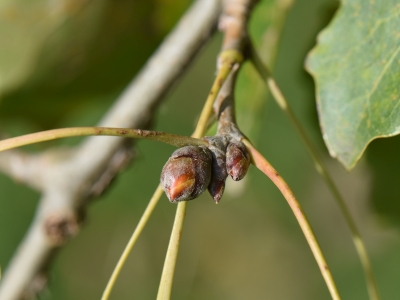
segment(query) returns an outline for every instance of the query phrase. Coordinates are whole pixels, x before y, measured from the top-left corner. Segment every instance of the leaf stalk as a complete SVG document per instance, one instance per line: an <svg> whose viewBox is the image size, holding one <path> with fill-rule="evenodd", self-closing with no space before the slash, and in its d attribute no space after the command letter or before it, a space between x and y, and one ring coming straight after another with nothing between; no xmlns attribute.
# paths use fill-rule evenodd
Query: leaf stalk
<svg viewBox="0 0 400 300"><path fill-rule="evenodd" d="M287 184L277 171L272 166L252 145L246 138L241 141L245 144L251 155L252 163L261 171L270 178L270 179L280 191L289 205L298 222L309 245L314 256L333 300L341 300L335 283L327 263L324 257L320 247L304 212L300 204Z"/></svg>
<svg viewBox="0 0 400 300"><path fill-rule="evenodd" d="M292 109L270 72L264 64L252 44L250 42L250 58L254 66L261 77L267 84L273 97L279 106L284 112L295 128L302 141L310 155L317 171L323 179L330 190L340 209L351 232L352 238L354 244L362 265L366 279L367 289L371 300L380 300L376 281L373 273L372 266L366 248L356 224L344 199L329 173L328 169L325 165L317 149L306 132L306 131Z"/></svg>

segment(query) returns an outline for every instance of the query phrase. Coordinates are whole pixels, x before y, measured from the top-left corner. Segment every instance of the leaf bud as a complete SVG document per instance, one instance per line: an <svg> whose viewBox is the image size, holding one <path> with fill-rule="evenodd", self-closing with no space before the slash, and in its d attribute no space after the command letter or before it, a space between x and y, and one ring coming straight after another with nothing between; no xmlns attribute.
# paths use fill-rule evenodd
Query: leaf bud
<svg viewBox="0 0 400 300"><path fill-rule="evenodd" d="M209 185L208 190L210 194L216 203L219 202L224 192L225 186L225 182L228 175L226 170L225 153L218 148L211 148L212 156L212 171L211 180Z"/></svg>
<svg viewBox="0 0 400 300"><path fill-rule="evenodd" d="M212 155L210 150L208 148L201 146L187 146L177 149L173 153L164 166L161 175L161 183L162 187L170 201L171 202L187 201L195 198L205 191L210 182L211 174Z"/></svg>
<svg viewBox="0 0 400 300"><path fill-rule="evenodd" d="M208 187L208 190L210 194L216 203L218 204L224 192L225 186L225 180L223 180L213 179Z"/></svg>
<svg viewBox="0 0 400 300"><path fill-rule="evenodd" d="M246 174L250 164L250 157L248 152L245 146L242 142L238 141L231 141L227 148L226 157L226 166L228 174L231 176L233 180L238 181L244 178Z"/></svg>

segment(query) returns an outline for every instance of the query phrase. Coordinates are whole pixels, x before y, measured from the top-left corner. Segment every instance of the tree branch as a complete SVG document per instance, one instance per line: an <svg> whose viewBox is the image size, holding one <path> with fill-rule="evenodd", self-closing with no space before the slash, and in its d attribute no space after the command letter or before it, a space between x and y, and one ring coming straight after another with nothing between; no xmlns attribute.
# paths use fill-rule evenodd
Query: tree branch
<svg viewBox="0 0 400 300"><path fill-rule="evenodd" d="M8 151L0 154L0 171L11 178L17 182L28 185L30 187L36 190L41 191L43 188L44 175L42 171L50 162L47 153L35 155L26 153L22 151L16 150Z"/></svg>
<svg viewBox="0 0 400 300"><path fill-rule="evenodd" d="M125 139L111 137L89 138L82 143L72 157L50 167L46 172L46 181L44 187L44 192L32 224L17 252L9 265L0 285L0 299L5 300L20 299L33 281L46 267L53 257L54 251L65 243L67 239L75 234L79 227L79 221L78 212L82 207L92 186L105 171L109 161L122 145ZM148 124L159 101L176 81L201 48L213 30L220 12L220 2L216 0L202 0L195 3L185 15L174 30L166 39L136 78L126 89L114 105L98 125L109 127L126 127L143 128Z"/></svg>

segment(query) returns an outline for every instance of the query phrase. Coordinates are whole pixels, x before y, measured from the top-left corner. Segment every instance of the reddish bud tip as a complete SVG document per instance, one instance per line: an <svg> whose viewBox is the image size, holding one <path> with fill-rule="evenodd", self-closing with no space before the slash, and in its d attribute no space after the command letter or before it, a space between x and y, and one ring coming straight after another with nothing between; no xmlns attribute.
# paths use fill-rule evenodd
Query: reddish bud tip
<svg viewBox="0 0 400 300"><path fill-rule="evenodd" d="M224 192L225 186L225 181L213 180L208 187L208 190L210 194L216 203L218 204L221 199Z"/></svg>
<svg viewBox="0 0 400 300"><path fill-rule="evenodd" d="M189 192L189 194L192 190L195 184L195 180L192 176L193 174L183 174L177 178L169 190L169 199L175 200Z"/></svg>
<svg viewBox="0 0 400 300"><path fill-rule="evenodd" d="M228 175L226 169L225 157L225 153L216 149L211 149L213 155L212 158L212 171L211 180L209 185L208 190L210 194L216 203L220 201L225 189L225 182Z"/></svg>
<svg viewBox="0 0 400 300"><path fill-rule="evenodd" d="M226 157L226 165L228 174L232 177L233 180L238 181L244 178L246 174L250 164L250 157L247 150L245 146L242 142L235 142L230 143L227 148Z"/></svg>
<svg viewBox="0 0 400 300"><path fill-rule="evenodd" d="M161 175L161 184L163 189L171 202L176 202L190 200L195 198L205 191L210 181L211 175L211 165L212 159L211 152L205 147L188 146L175 150L163 168Z"/></svg>

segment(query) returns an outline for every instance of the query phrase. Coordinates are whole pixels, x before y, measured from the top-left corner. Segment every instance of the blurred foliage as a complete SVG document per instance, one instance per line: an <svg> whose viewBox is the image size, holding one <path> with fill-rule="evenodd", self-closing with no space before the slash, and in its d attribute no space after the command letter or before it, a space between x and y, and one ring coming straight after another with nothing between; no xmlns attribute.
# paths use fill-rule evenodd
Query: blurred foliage
<svg viewBox="0 0 400 300"><path fill-rule="evenodd" d="M83 109L88 105L98 104L99 97L109 105L117 93L123 89L143 64L188 4L187 0L175 1L174 5L169 5L163 0L139 1L121 0L117 1L69 0L46 1L42 0L30 1L28 7L23 0L7 3L0 7L0 28L10 41L6 40L5 47L0 47L0 89L2 94L0 118L6 120L21 118L26 122L33 122L43 128L59 126L58 122L67 116ZM114 94L106 100L104 94Z"/></svg>
<svg viewBox="0 0 400 300"><path fill-rule="evenodd" d="M348 170L354 167L367 146L373 139L395 135L400 133L400 112L398 104L400 100L398 85L400 78L400 50L399 46L400 38L399 26L400 4L398 0L376 1L352 0L354 1L344 1L333 21L319 36L317 45L312 51L307 62L307 67L314 76L317 86L317 101L321 125L325 141L332 156L337 158Z"/></svg>
<svg viewBox="0 0 400 300"><path fill-rule="evenodd" d="M378 139L372 142L367 151L367 158L370 163L374 179L372 183L372 190L371 197L374 208L379 214L384 215L388 217L398 225L400 224L399 220L400 212L400 189L398 183L398 170L400 170L400 157L398 154L398 149L400 149L400 136L384 139Z"/></svg>
<svg viewBox="0 0 400 300"><path fill-rule="evenodd" d="M275 187L259 172L252 167L243 182L228 182L226 193L217 207L207 193L189 203L174 285L173 299L329 299L329 295L310 250L289 208ZM44 37L31 69L4 93L0 107L0 130L11 135L55 127L89 125L95 124L124 87L148 58L188 5L188 1L167 0L137 1L120 0L99 2L99 15L90 21L82 19L80 24L87 22L89 38L78 48L72 21L59 24L51 36ZM271 27L283 32L275 62L274 73L289 101L325 157L357 220L371 255L383 299L396 299L399 295L397 280L400 275L400 239L396 231L377 222L376 213L371 211L368 200L378 198L380 185L395 169L395 149L384 166L380 150L393 145L381 145L370 157L371 168L364 159L350 175L329 158L320 133L315 109L314 88L311 78L303 69L304 58L315 42L315 36L330 20L337 6L336 0L298 0L285 18L277 15L278 9L288 1L264 0L257 7L251 21L251 33L265 60L271 62L275 55L267 50L271 42ZM346 226L329 192L314 170L312 162L291 125L276 105L267 99L266 91L250 65L246 65L241 71L238 86L238 121L244 131L286 179L303 205L316 232L344 299L367 299L363 275ZM113 268L159 180L159 172L174 148L141 140L137 145L135 162L119 177L105 194L89 207L88 218L80 234L61 250L50 270L50 284L40 299L99 299ZM118 280L111 299L155 299L176 207L163 197ZM217 35L161 106L155 119L154 129L189 135L192 131L214 77L216 55L220 49L221 37ZM0 175L0 265L3 271L28 227L40 196L35 192ZM385 209L378 208L379 213L390 211L398 217L396 196L386 200ZM52 56L50 51L58 39L61 43ZM64 140L58 144L74 144L77 140ZM89 0L86 5L96 5Z"/></svg>

